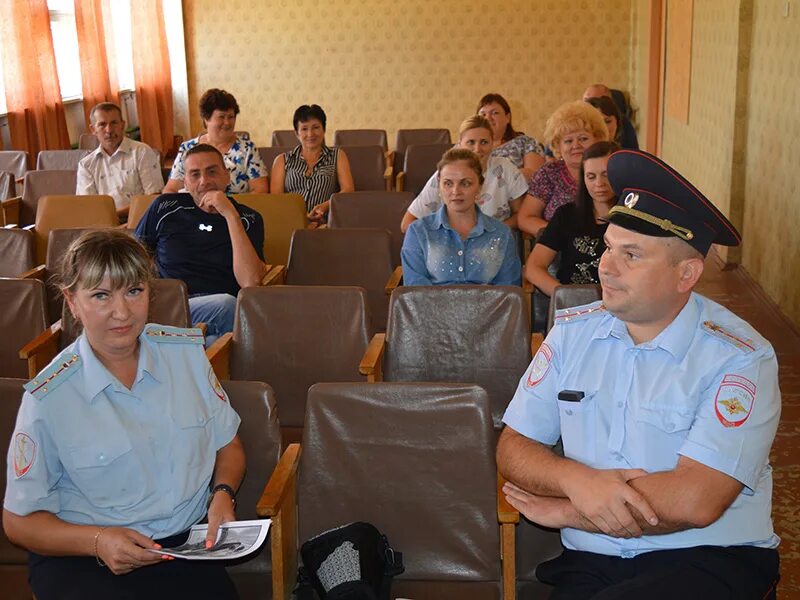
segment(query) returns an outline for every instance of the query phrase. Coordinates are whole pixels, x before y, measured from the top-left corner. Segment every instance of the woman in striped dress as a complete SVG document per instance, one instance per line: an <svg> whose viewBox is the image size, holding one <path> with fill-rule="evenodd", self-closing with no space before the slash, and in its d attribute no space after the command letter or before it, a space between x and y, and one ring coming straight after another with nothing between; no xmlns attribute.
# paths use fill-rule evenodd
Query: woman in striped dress
<svg viewBox="0 0 800 600"><path fill-rule="evenodd" d="M302 105L295 111L293 119L294 129L300 144L291 151L280 155L275 159L271 173L271 193L298 193L304 197L310 221L320 224L326 221L332 193L355 191L348 159L345 153L338 148L329 148L325 143L326 116L322 108L316 105Z"/></svg>

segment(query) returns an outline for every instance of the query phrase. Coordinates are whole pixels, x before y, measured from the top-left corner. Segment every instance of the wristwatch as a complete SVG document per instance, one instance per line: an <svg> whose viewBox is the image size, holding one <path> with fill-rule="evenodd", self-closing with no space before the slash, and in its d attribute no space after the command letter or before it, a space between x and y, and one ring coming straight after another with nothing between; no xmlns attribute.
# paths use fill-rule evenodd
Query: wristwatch
<svg viewBox="0 0 800 600"><path fill-rule="evenodd" d="M236 493L233 488L226 484L216 484L211 490L208 500L207 504L207 508L209 507L216 493L222 491L227 493L231 497L234 508L236 505Z"/></svg>

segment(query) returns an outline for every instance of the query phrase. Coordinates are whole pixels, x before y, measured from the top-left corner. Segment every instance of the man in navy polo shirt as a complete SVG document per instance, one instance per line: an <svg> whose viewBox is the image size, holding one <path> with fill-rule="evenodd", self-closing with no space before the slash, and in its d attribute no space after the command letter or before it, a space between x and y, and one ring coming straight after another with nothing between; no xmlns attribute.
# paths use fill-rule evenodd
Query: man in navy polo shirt
<svg viewBox="0 0 800 600"><path fill-rule="evenodd" d="M240 288L258 285L265 272L263 258L264 224L259 213L225 195L225 190L230 177L220 152L209 144L198 144L186 152L184 183L187 193L173 193L160 195L151 205L136 229L135 235L155 256L160 277L179 279L186 283L190 295L189 304L193 323L204 322L208 325L206 342L208 346L218 337L233 329L236 297Z"/></svg>

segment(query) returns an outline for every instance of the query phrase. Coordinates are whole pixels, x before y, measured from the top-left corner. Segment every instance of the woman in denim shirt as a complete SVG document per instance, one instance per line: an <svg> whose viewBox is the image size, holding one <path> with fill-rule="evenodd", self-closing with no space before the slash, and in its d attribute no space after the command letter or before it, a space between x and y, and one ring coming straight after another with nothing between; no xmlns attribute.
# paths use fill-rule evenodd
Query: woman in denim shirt
<svg viewBox="0 0 800 600"><path fill-rule="evenodd" d="M482 213L475 204L484 180L480 159L470 150L455 148L446 152L437 167L440 195L444 203L437 212L413 222L406 233L401 253L404 285L490 284L499 285L520 285L521 265L511 230L500 221Z"/></svg>

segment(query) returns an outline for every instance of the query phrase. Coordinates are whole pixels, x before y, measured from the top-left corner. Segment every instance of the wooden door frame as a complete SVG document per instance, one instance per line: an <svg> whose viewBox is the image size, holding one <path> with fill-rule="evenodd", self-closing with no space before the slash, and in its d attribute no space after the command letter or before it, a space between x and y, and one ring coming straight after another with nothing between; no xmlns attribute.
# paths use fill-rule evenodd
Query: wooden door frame
<svg viewBox="0 0 800 600"><path fill-rule="evenodd" d="M662 128L663 124L665 67L666 10L667 0L650 0L648 39L647 122L647 128L645 140L647 148L656 155L660 155L662 147Z"/></svg>

